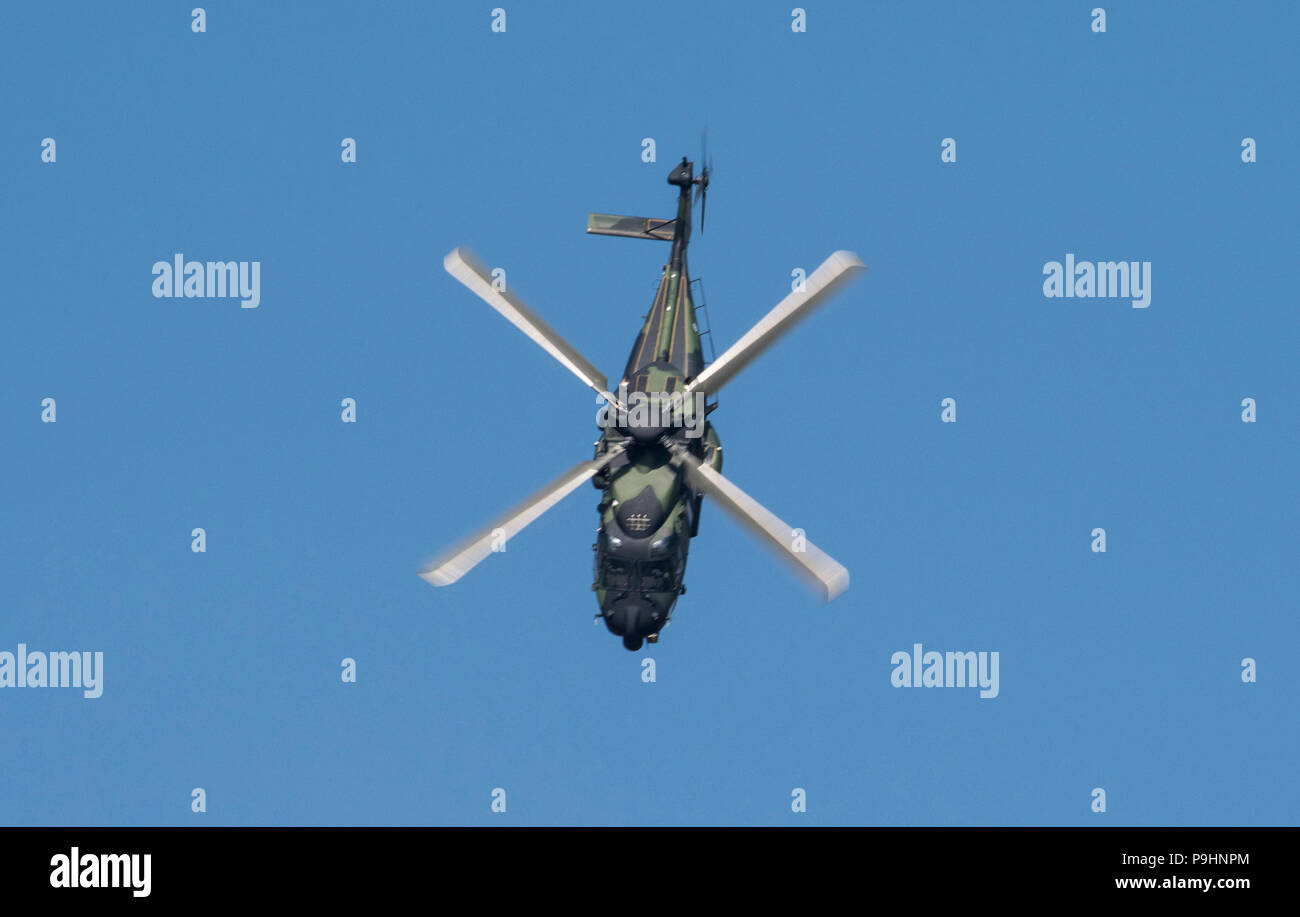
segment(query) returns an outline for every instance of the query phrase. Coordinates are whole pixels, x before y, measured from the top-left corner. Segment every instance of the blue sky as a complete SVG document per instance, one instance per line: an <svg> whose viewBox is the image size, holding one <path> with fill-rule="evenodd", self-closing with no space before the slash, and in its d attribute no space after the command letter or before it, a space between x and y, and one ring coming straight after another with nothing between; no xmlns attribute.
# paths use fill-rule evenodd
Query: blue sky
<svg viewBox="0 0 1300 917"><path fill-rule="evenodd" d="M808 3L806 34L791 32L790 3L520 4L506 2L507 32L491 33L491 4L208 4L206 34L191 33L188 5L10 4L0 31L0 77L8 88L0 162L7 219L0 335L0 649L103 651L104 696L49 689L0 690L0 725L10 762L0 789L0 824L1297 824L1297 733L1297 231L1295 6L1107 3L1107 33L1090 31L1089 3ZM596 435L594 396L441 269L446 251L468 244L595 363L617 378L652 293L667 247L583 235L588 211L671 216L667 171L706 128L716 166L706 229L690 249L721 348L737 338L833 249L856 250L872 272L735 380L715 413L730 477L851 569L852 589L823 607L708 502L673 622L658 645L632 655L599 626L589 584L596 492L584 487L453 587L435 590L414 575L418 563L584 457ZM152 265L179 252L199 260L260 260L262 303L152 297ZM937 651L998 651L1001 692L893 688L891 655L916 643ZM1044 298L1042 266L1065 257L1152 262L1152 301ZM958 423L939 422L942 398L958 399ZM357 163L340 162L341 138L357 139ZM357 399L358 423L340 422L342 398ZM942 138L957 140L957 163L940 163ZM1256 138L1258 162L1241 162L1241 138ZM342 658L357 660L358 683L341 683ZM207 529L207 553L190 552L193 527ZM190 812L192 788L207 790L207 813ZM1241 682L1242 658L1257 660L1258 683ZM1258 422L1240 422L1244 397L1257 399ZM808 812L791 813L792 788L806 789ZM40 422L44 397L57 399L57 423ZM641 162L643 137L656 139L658 163ZM1107 812L1090 812L1093 787L1107 790ZM42 138L56 139L57 162L41 162ZM508 792L504 815L488 808L495 787ZM1096 526L1107 529L1107 553L1089 548Z"/></svg>

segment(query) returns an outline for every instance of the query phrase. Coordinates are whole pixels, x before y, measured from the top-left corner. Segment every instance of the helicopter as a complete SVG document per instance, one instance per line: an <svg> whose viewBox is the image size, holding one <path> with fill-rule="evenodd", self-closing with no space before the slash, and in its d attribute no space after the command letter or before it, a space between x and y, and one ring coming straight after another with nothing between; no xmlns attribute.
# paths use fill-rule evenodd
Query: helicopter
<svg viewBox="0 0 1300 917"><path fill-rule="evenodd" d="M577 464L520 503L421 567L418 575L435 586L449 586L568 495L590 480L601 494L592 586L600 609L596 617L632 652L658 640L685 588L683 581L690 541L698 535L704 498L708 497L792 567L826 603L849 588L849 571L721 474L723 447L710 419L719 389L866 268L852 251L835 251L718 359L706 364L686 260L695 201L699 203L702 231L712 165L704 164L698 174L686 156L668 174L667 182L678 189L676 216L668 220L597 213L589 214L587 233L670 242L671 246L651 308L634 343L616 396L602 373L505 285L469 250L457 247L444 258L445 270L529 337L598 395L600 436L592 459Z"/></svg>

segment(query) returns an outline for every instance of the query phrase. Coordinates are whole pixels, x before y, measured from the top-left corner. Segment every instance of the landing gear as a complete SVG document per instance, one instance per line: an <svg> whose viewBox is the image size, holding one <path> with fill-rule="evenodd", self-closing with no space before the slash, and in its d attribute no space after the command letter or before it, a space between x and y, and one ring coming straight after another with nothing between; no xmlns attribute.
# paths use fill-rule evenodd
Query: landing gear
<svg viewBox="0 0 1300 917"><path fill-rule="evenodd" d="M642 638L638 637L625 636L623 639L623 645L628 651L635 652L642 648L643 642Z"/></svg>

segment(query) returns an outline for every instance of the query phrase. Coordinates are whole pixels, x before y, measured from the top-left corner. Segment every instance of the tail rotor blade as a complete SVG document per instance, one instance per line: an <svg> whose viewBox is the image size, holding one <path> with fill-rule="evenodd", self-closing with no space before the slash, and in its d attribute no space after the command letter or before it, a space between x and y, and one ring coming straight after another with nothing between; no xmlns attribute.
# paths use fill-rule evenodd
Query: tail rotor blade
<svg viewBox="0 0 1300 917"><path fill-rule="evenodd" d="M712 163L707 154L707 127L702 130L701 137L701 149L700 162L701 172L697 188L696 199L700 206L700 227L702 233L704 229L707 200L707 189L712 175Z"/></svg>

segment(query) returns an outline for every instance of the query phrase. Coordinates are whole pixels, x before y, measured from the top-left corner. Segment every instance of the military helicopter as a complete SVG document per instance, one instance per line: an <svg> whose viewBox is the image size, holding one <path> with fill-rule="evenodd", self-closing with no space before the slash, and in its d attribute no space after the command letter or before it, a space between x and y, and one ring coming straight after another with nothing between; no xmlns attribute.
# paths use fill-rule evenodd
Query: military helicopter
<svg viewBox="0 0 1300 917"><path fill-rule="evenodd" d="M698 174L686 157L669 172L668 183L679 189L676 216L669 220L590 213L587 233L671 242L671 249L652 305L629 356L616 396L609 388L607 378L516 295L495 282L490 270L466 248L456 248L444 258L444 268L604 399L597 421L601 431L593 459L577 464L531 496L425 565L418 575L437 587L453 583L588 479L601 493L592 587L601 610L597 616L630 652L657 641L681 594L690 540L698 534L703 500L707 496L792 566L827 603L849 587L849 571L722 475L722 445L708 416L718 404L707 400L776 341L866 267L853 252L836 251L738 341L706 366L686 262L694 198L699 204L702 230L711 169L704 165Z"/></svg>

